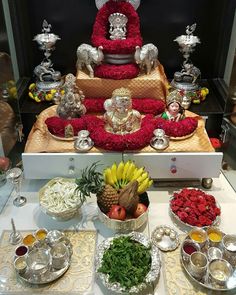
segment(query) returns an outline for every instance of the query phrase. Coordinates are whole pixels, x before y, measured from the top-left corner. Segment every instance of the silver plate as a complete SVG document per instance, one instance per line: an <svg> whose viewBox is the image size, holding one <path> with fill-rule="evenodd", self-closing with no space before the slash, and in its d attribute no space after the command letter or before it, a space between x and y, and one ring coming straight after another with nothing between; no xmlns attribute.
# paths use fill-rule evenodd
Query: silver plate
<svg viewBox="0 0 236 295"><path fill-rule="evenodd" d="M178 233L171 227L166 225L163 225L156 227L152 233L151 238L152 242L161 250L165 252L174 250L178 247L180 242L179 240ZM175 235L175 239L171 239L170 233ZM161 234L161 231L163 231L163 234Z"/></svg>
<svg viewBox="0 0 236 295"><path fill-rule="evenodd" d="M18 277L23 281L30 284L46 284L51 282L57 279L63 275L68 269L70 265L71 261L71 257L73 253L73 247L71 243L67 243L69 244L64 244L66 245L68 249L69 257L64 263L60 269L57 269L53 268L52 263L49 268L44 274L38 275L34 275L28 269L22 274L18 273ZM51 248L49 244L46 241L44 244L39 247L49 249ZM62 242L63 244L63 239Z"/></svg>
<svg viewBox="0 0 236 295"><path fill-rule="evenodd" d="M185 232L189 232L191 229L196 227L184 222L171 210L170 203L173 198L172 196L169 201L169 214L174 224L183 231ZM211 225L207 226L200 227L203 229L207 229L209 227L215 226L219 226L221 220L219 215L218 215ZM221 209L221 208L218 202L216 200L216 206ZM176 191L179 192L181 191ZM191 189L190 187L189 189Z"/></svg>
<svg viewBox="0 0 236 295"><path fill-rule="evenodd" d="M101 280L104 285L108 290L121 294L134 293L138 293L142 290L147 288L151 284L159 277L161 266L161 262L159 250L156 246L150 243L150 241L144 234L136 232L131 232L130 234L118 235L114 237L106 239L98 246L97 255L95 259L95 268L98 276ZM119 237L121 236L130 236L134 240L140 243L146 247L149 247L151 244L151 257L152 259L151 268L149 272L143 280L144 281L140 285L134 286L129 290L125 291L123 287L121 287L119 283L115 282L116 283L109 283L109 276L98 272L99 267L102 265L102 260L104 252L109 248L115 238Z"/></svg>
<svg viewBox="0 0 236 295"><path fill-rule="evenodd" d="M58 270L51 267L48 271L41 275L36 276L34 275L29 271L27 271L23 274L18 274L19 278L25 282L32 284L46 284L51 282L57 279L63 275L68 269L70 265L70 260L69 260L65 262L64 267Z"/></svg>
<svg viewBox="0 0 236 295"><path fill-rule="evenodd" d="M228 291L236 288L236 269L234 269L234 271L232 275L228 280L226 284L226 286L221 286L215 283L213 283L209 280L208 273L200 280L198 280L192 276L191 272L189 271L189 267L188 262L186 262L183 258L181 254L180 256L180 260L183 267L188 276L196 283L201 286L211 290L218 291ZM208 246L207 245L203 251L202 249L202 252L206 252L208 248ZM185 239L189 239L188 235ZM184 239L183 243L185 241Z"/></svg>

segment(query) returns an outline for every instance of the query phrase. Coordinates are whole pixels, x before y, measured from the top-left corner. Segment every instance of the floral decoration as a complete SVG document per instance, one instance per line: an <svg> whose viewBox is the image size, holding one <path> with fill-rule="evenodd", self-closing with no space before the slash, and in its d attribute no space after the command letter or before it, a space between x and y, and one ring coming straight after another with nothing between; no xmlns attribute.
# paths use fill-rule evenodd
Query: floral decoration
<svg viewBox="0 0 236 295"><path fill-rule="evenodd" d="M160 114L164 111L165 107L165 103L162 99L146 98L141 98L143 99L137 98L132 98L132 108L138 111L143 114L151 114L156 115ZM89 98L87 97L83 102L87 110L87 112L92 113L101 113L105 112L104 107L104 103L106 99L107 98Z"/></svg>
<svg viewBox="0 0 236 295"><path fill-rule="evenodd" d="M115 1L109 0L98 12L96 18L93 28L93 31L91 39L92 44L96 47L103 46L104 53L115 54L128 54L134 52L136 46L142 46L142 40L141 36L140 29L139 17L132 5L128 2L122 1ZM119 12L127 16L128 20L127 27L127 38L123 40L112 40L108 39L109 22L108 19L110 14Z"/></svg>
<svg viewBox="0 0 236 295"><path fill-rule="evenodd" d="M38 89L37 85L35 83L31 83L29 87L29 94L28 92L29 97L33 99L35 101L39 103L39 102L46 101L52 101L54 98L56 94L62 95L66 92L62 89L52 89L48 91L43 91Z"/></svg>
<svg viewBox="0 0 236 295"><path fill-rule="evenodd" d="M173 197L170 202L170 207L173 213L178 216L179 219L185 223L194 226L202 227L206 226L210 226L221 213L220 209L217 205L214 196L207 194L201 190L197 189L191 189L185 188L178 192L174 193Z"/></svg>
<svg viewBox="0 0 236 295"><path fill-rule="evenodd" d="M140 70L139 69L138 65L136 64L131 63L131 64L120 65L104 64L96 66L94 70L95 76L98 77L108 79L118 80L127 79L132 79L138 76Z"/></svg>
<svg viewBox="0 0 236 295"><path fill-rule="evenodd" d="M214 149L220 149L222 147L222 143L220 139L216 138L210 138L210 141Z"/></svg>
<svg viewBox="0 0 236 295"><path fill-rule="evenodd" d="M105 121L101 118L97 117L93 115L85 115L82 117L77 119L65 120L56 116L48 118L45 122L47 126L50 133L60 137L64 137L65 128L68 124L72 125L74 132L75 137L78 132L83 129L87 129L90 133L90 137L94 142L96 147L101 148L107 150L119 151L140 149L148 145L153 135L153 132L155 128L155 119L153 115L149 114L142 119L141 126L140 130L130 134L123 135L119 135L107 132L104 127L105 127Z"/></svg>
<svg viewBox="0 0 236 295"><path fill-rule="evenodd" d="M183 137L193 133L196 129L198 125L198 121L197 118L192 117L188 117L182 120L177 122L163 119L163 118L160 117L156 119L156 128L159 128L164 130L166 135L170 136L171 137Z"/></svg>
<svg viewBox="0 0 236 295"><path fill-rule="evenodd" d="M200 89L195 91L190 91L180 90L179 93L183 96L189 97L187 98L193 102L191 103L198 104L199 104L206 99L206 97L209 93L209 92L208 88L204 87Z"/></svg>

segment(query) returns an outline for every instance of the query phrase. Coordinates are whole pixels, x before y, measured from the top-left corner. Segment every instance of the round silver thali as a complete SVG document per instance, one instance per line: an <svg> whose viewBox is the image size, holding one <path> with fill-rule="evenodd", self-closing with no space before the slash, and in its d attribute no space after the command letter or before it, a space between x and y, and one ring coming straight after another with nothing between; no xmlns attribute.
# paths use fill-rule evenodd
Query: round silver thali
<svg viewBox="0 0 236 295"><path fill-rule="evenodd" d="M209 271L207 270L205 274L202 278L198 279L193 276L190 268L189 263L183 256L182 251L180 251L180 260L183 267L188 276L191 280L197 284L210 290L217 291L229 291L235 289L236 289L236 269L234 268L233 267L234 270L232 274L228 279L224 285L221 285L214 282L210 279L209 275ZM206 254L208 249L210 247L208 243L200 250L205 254ZM185 240L189 239L189 235L188 237L187 235L183 242L183 244Z"/></svg>
<svg viewBox="0 0 236 295"><path fill-rule="evenodd" d="M166 252L175 250L179 245L179 240L177 232L171 227L166 225L160 225L162 226L157 226L152 233L151 238L152 242L162 251Z"/></svg>
<svg viewBox="0 0 236 295"><path fill-rule="evenodd" d="M21 280L27 283L40 285L49 283L61 277L69 268L71 263L71 259L73 252L73 247L70 241L62 232L56 231L51 231L47 234L52 234L48 240L46 237L45 241L39 243L34 245L28 254L29 256L31 253L31 251L37 250L41 250L50 253L51 248L55 246L59 243L64 244L67 250L67 257L62 262L60 261L59 267L54 268L54 265L51 257L47 270L43 273L34 274L28 266L23 273L16 271L17 277ZM34 269L41 268L42 262L34 260ZM57 239L58 240L52 239L56 237L55 236L54 232L58 234ZM27 261L27 255L26 258Z"/></svg>
<svg viewBox="0 0 236 295"><path fill-rule="evenodd" d="M102 282L105 287L110 291L120 294L131 294L129 293L136 294L145 289L149 286L156 281L159 276L161 267L161 262L159 249L153 244L150 241L144 234L137 232L132 232L128 234L117 235L111 238L105 239L98 247L97 255L95 259L95 268L98 276ZM150 271L148 273L143 279L142 283L136 286L131 287L130 290L125 290L118 282L112 283L109 282L109 275L104 274L98 272L98 270L102 264L103 255L107 249L109 249L114 239L122 236L130 236L134 241L138 242L146 247L151 246L151 257L152 259Z"/></svg>

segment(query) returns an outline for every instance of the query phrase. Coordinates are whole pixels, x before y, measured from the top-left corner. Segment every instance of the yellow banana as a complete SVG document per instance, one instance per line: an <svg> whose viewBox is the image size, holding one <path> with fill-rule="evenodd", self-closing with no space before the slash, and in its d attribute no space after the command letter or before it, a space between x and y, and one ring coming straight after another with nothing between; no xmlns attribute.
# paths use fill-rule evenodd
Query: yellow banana
<svg viewBox="0 0 236 295"><path fill-rule="evenodd" d="M134 173L135 169L137 169L134 163L135 162L131 162L131 163L127 171L126 177L128 181L130 181Z"/></svg>
<svg viewBox="0 0 236 295"><path fill-rule="evenodd" d="M111 172L114 183L117 183L117 175L116 177L117 173L117 164L115 163L114 162L111 168Z"/></svg>
<svg viewBox="0 0 236 295"><path fill-rule="evenodd" d="M118 183L122 178L124 167L124 163L125 162L121 161L118 166L117 169L117 177Z"/></svg>
<svg viewBox="0 0 236 295"><path fill-rule="evenodd" d="M135 173L134 173L132 178L131 181L133 180L137 180L138 177L139 179L139 176L143 173L144 169L144 167L139 168Z"/></svg>
<svg viewBox="0 0 236 295"><path fill-rule="evenodd" d="M149 187L153 184L153 180L149 180L149 182L148 187Z"/></svg>
<svg viewBox="0 0 236 295"><path fill-rule="evenodd" d="M149 180L151 179L147 178L139 185L138 190L138 194L141 194L145 192L149 186Z"/></svg>
<svg viewBox="0 0 236 295"><path fill-rule="evenodd" d="M123 169L122 179L125 180L126 178L128 169L131 164L131 162L129 159L124 165L124 171Z"/></svg>
<svg viewBox="0 0 236 295"><path fill-rule="evenodd" d="M149 173L145 172L141 174L142 175L138 177L137 180L139 183L140 183L146 179L147 177L148 179L148 174Z"/></svg>
<svg viewBox="0 0 236 295"><path fill-rule="evenodd" d="M106 175L107 183L113 186L115 185L112 175L112 172L110 168L107 168L106 171Z"/></svg>

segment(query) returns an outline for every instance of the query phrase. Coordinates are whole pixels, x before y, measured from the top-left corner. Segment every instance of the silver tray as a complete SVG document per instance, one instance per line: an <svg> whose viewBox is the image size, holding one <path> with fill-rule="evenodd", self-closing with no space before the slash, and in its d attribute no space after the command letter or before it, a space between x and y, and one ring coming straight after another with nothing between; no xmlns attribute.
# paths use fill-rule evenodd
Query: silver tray
<svg viewBox="0 0 236 295"><path fill-rule="evenodd" d="M180 242L179 239L178 234L172 227L165 225L160 225L162 226L157 226L152 233L151 238L152 242L161 250L165 252L174 250L178 247ZM159 233L160 235L160 230L163 230L163 234L162 234L158 237ZM174 234L175 238L172 239L170 234Z"/></svg>
<svg viewBox="0 0 236 295"><path fill-rule="evenodd" d="M169 214L174 224L183 231L185 232L189 232L192 229L196 227L184 222L171 210L170 203L173 198L172 196L169 201ZM213 221L211 225L207 226L200 227L203 229L207 229L208 227L219 226L219 225L221 221L220 215L218 215L214 221ZM221 209L221 208L218 202L216 202L216 206Z"/></svg>
<svg viewBox="0 0 236 295"><path fill-rule="evenodd" d="M114 237L106 239L100 244L97 251L97 255L95 261L95 268L98 276L101 280L104 286L110 291L120 294L134 293L138 293L142 290L145 289L155 281L159 277L161 266L161 262L159 249L155 245L150 243L150 241L144 234L136 232L132 232L128 234L117 235ZM109 280L109 275L104 274L97 271L102 264L102 260L104 252L109 248L115 238L119 237L121 236L130 236L134 240L142 244L146 247L149 247L151 244L151 256L152 260L151 264L151 268L149 272L143 280L141 284L131 287L131 289L127 291L124 290L124 286L122 288L118 282L110 283Z"/></svg>
<svg viewBox="0 0 236 295"><path fill-rule="evenodd" d="M217 284L210 281L207 272L206 274L201 280L197 280L197 279L193 277L189 270L189 264L183 258L181 253L180 256L180 260L183 267L185 271L192 281L193 281L199 285L208 289L216 291L228 291L236 288L236 270L234 267L234 271L231 277L230 277L227 282L229 284L225 286L221 286ZM201 251L204 253L207 251L208 247L209 246L205 246L205 249ZM187 239L189 239L188 235L183 242Z"/></svg>
<svg viewBox="0 0 236 295"><path fill-rule="evenodd" d="M27 271L23 274L18 274L18 277L22 280L27 283L34 284L46 284L51 282L57 279L63 275L68 269L70 265L70 258L65 264L63 268L59 269L55 269L52 267L46 272L44 274L36 276L29 272L31 271Z"/></svg>

